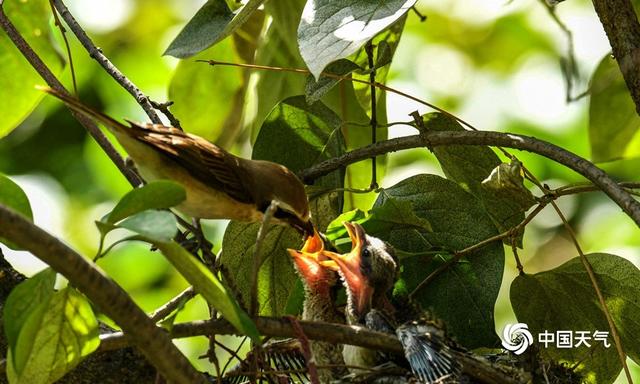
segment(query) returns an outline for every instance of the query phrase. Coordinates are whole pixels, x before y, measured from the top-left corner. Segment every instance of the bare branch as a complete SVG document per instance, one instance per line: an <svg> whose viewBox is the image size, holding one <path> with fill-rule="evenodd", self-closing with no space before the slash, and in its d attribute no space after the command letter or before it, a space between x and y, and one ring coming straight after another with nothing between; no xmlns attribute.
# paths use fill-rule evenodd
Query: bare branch
<svg viewBox="0 0 640 384"><path fill-rule="evenodd" d="M620 186L603 171L592 163L577 155L551 143L528 136L515 134L485 131L430 131L423 134L391 139L353 150L341 156L324 161L300 172L298 176L307 184L322 176L347 165L382 154L410 148L443 146L448 145L482 145L508 147L535 153L548 158L573 170L588 179L605 193L615 202L640 226L640 203L633 198L625 189Z"/></svg>
<svg viewBox="0 0 640 384"><path fill-rule="evenodd" d="M604 28L616 59L636 107L636 111L640 114L640 71L637 70L640 68L640 26L633 6L631 0L592 0L596 12Z"/></svg>
<svg viewBox="0 0 640 384"><path fill-rule="evenodd" d="M108 278L87 259L19 214L0 204L0 236L14 243L35 255L67 278L71 284L82 292L108 316L112 319L127 333L129 340L142 351L146 357L168 381L179 383L206 383L205 377L193 367L189 361L172 343L165 330L155 326L154 322L135 304L126 292L112 280Z"/></svg>
<svg viewBox="0 0 640 384"><path fill-rule="evenodd" d="M55 7L62 17L92 58L98 62L105 70L117 82L135 98L137 103L140 105L152 122L156 124L161 124L162 122L156 113L148 97L112 63L92 41L75 19L66 6L61 0L52 0Z"/></svg>
<svg viewBox="0 0 640 384"><path fill-rule="evenodd" d="M362 327L300 320L298 323L305 335L310 339L335 343L357 345L389 353L402 355L404 352L402 346L396 337L392 335L369 330ZM472 377L486 383L527 383L530 377L505 366L495 367L482 358L469 354L453 351L463 367L463 372ZM216 334L237 334L237 330L225 320L221 319L200 321L175 324L171 331L171 337L180 338ZM277 337L296 337L296 333L290 321L285 318L277 318L259 317L254 319L260 334ZM101 351L122 348L128 346L128 341L121 332L101 336Z"/></svg>
<svg viewBox="0 0 640 384"><path fill-rule="evenodd" d="M62 84L55 76L20 34L15 27L7 17L0 2L0 27L6 32L8 37L38 73L47 83L52 88L66 94L68 93ZM90 119L75 112L72 112L73 116L80 122L127 179L133 186L138 186L141 182L138 176L130 169L126 165L124 160L94 122Z"/></svg>

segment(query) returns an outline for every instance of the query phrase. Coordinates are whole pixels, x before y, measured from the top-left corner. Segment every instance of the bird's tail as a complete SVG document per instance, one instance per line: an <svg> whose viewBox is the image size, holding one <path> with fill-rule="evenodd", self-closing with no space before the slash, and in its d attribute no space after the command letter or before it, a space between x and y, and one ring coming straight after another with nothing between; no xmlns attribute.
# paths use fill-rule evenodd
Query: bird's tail
<svg viewBox="0 0 640 384"><path fill-rule="evenodd" d="M64 93L48 87L37 86L36 88L53 96L61 100L70 108L74 111L99 122L109 129L112 133L117 133L125 131L129 129L127 126L104 114L84 104L76 98L66 93Z"/></svg>
<svg viewBox="0 0 640 384"><path fill-rule="evenodd" d="M440 331L434 325L418 321L405 324L396 329L396 333L404 348L405 354L413 373L422 383L431 384L447 382L457 382L456 378L460 375L461 368L459 363L453 355L451 350L439 336Z"/></svg>

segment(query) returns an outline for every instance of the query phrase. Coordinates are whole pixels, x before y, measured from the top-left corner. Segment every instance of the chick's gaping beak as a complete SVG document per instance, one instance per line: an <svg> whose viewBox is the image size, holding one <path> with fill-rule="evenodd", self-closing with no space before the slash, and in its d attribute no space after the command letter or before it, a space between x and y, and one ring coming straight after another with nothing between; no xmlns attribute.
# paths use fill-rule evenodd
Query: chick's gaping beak
<svg viewBox="0 0 640 384"><path fill-rule="evenodd" d="M300 250L288 249L287 250L294 261L300 274L309 282L316 281L319 279L325 278L325 273L324 268L327 267L324 263L332 263L325 254L325 247L323 239L315 229L312 231L313 235L308 237ZM328 269L336 270L333 267Z"/></svg>
<svg viewBox="0 0 640 384"><path fill-rule="evenodd" d="M322 252L335 263L341 272L350 292L358 313L361 317L370 309L373 293L373 288L368 283L368 276L364 275L361 268L362 260L361 254L365 239L365 234L364 230L359 224L355 223L344 222L343 224L347 231L352 242L352 250L346 254L342 254L326 251ZM322 264L331 268L326 262Z"/></svg>

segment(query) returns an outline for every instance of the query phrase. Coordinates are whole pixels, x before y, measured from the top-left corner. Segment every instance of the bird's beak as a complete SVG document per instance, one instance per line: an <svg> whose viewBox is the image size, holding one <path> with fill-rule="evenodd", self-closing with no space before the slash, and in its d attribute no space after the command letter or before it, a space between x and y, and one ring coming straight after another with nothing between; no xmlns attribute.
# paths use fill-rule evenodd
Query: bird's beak
<svg viewBox="0 0 640 384"><path fill-rule="evenodd" d="M323 278L325 275L325 263L332 263L335 265L325 254L325 247L323 239L316 230L313 230L313 236L308 236L301 249L301 250L287 249L298 269L305 279L309 282ZM328 268L332 270L337 270L337 265L333 268Z"/></svg>
<svg viewBox="0 0 640 384"><path fill-rule="evenodd" d="M313 224L309 218L306 222L296 216L293 217L286 220L291 226L303 235L305 239L313 236L316 230Z"/></svg>
<svg viewBox="0 0 640 384"><path fill-rule="evenodd" d="M361 267L362 260L361 255L362 248L365 240L365 231L359 224L355 223L344 222L343 224L347 230L352 243L352 247L351 251L345 254L340 254L324 250L323 254L330 258L341 272L343 277L355 300L356 309L360 315L364 315L370 306L373 294L373 288L368 283L368 278L363 273ZM323 261L322 265L332 269L329 263Z"/></svg>

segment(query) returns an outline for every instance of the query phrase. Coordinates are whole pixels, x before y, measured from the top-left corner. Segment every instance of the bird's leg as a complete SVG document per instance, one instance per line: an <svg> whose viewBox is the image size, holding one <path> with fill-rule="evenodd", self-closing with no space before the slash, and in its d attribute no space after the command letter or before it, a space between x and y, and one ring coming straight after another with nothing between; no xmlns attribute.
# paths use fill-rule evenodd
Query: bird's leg
<svg viewBox="0 0 640 384"><path fill-rule="evenodd" d="M254 250L251 286L251 298L249 315L254 316L257 314L258 300L257 296L258 280L259 269L260 269L262 263L261 250L261 246L266 235L266 230L278 207L278 201L273 200L264 212L262 221L258 231Z"/></svg>
<svg viewBox="0 0 640 384"><path fill-rule="evenodd" d="M205 263L213 273L214 269L216 257L211 251L213 247L212 243L207 240L202 229L200 219L196 218L192 218L192 223L194 228L193 235L197 238L198 247L202 252L202 256Z"/></svg>

